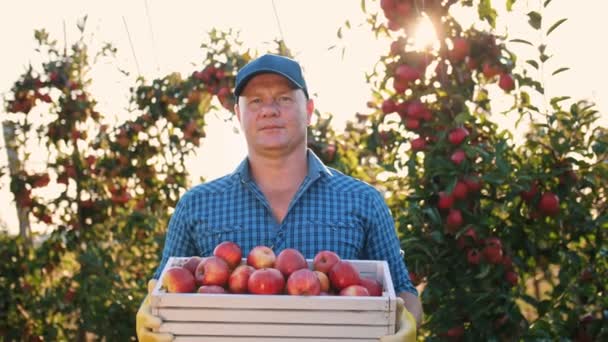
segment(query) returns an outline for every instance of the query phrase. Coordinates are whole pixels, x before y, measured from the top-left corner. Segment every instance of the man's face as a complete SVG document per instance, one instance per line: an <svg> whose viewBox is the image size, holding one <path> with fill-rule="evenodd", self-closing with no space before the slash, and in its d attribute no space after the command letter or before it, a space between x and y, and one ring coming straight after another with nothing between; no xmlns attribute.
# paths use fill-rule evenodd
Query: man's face
<svg viewBox="0 0 608 342"><path fill-rule="evenodd" d="M235 111L245 135L250 152L267 155L287 154L306 144L306 133L314 108L313 100L307 100L304 92L300 89L293 90L288 79L276 74L268 73L258 75L251 79L241 93L235 107Z"/></svg>

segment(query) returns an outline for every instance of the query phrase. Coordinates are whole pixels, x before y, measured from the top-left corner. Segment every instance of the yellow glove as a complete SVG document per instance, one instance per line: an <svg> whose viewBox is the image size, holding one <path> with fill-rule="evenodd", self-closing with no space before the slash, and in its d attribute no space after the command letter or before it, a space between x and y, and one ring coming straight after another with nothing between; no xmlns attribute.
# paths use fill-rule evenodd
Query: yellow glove
<svg viewBox="0 0 608 342"><path fill-rule="evenodd" d="M412 314L404 307L404 303L402 298L397 297L397 310L396 314L397 318L396 327L397 332L393 335L384 336L380 338L380 342L416 342L416 321Z"/></svg>
<svg viewBox="0 0 608 342"><path fill-rule="evenodd" d="M158 329L162 322L161 318L153 315L150 310L150 299L149 297L156 284L156 279L151 279L148 283L148 295L146 296L139 309L136 316L136 331L139 342L168 342L173 341L174 338L172 334L166 333L157 333L153 332L153 329Z"/></svg>

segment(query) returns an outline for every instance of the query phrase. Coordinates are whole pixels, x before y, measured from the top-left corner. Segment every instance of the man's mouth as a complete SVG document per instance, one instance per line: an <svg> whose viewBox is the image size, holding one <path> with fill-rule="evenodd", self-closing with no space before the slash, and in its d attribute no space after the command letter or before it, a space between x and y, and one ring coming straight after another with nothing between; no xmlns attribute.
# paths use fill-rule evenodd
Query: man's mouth
<svg viewBox="0 0 608 342"><path fill-rule="evenodd" d="M274 125L267 125L269 126L264 126L259 130L265 130L278 129L283 128L282 126Z"/></svg>

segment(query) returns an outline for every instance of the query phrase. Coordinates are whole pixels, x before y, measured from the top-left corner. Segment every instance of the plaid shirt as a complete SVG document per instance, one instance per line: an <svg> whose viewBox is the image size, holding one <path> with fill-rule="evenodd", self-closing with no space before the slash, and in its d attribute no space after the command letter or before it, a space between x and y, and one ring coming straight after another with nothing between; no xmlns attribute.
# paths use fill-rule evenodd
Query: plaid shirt
<svg viewBox="0 0 608 342"><path fill-rule="evenodd" d="M368 184L326 167L310 149L308 155L308 173L291 203L283 222L277 224L267 200L251 177L247 157L232 173L213 181L196 186L183 195L178 203L170 221L161 263L154 276L157 280L169 256L211 255L216 245L223 241L234 241L242 247L244 257L254 246L265 245L270 247L277 253L286 248L296 248L307 258L313 258L320 250L332 250L344 259L384 260L388 262L396 293L406 291L417 294L409 278L408 270L400 253L400 246L390 211L379 192Z"/></svg>

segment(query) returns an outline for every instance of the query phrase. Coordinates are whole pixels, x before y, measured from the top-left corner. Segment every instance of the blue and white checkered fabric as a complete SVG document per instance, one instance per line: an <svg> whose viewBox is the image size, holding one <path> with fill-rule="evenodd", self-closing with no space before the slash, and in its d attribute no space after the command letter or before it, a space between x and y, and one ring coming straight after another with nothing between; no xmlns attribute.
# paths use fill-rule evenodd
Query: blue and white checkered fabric
<svg viewBox="0 0 608 342"><path fill-rule="evenodd" d="M211 255L216 245L223 241L234 241L242 247L244 257L254 246L265 245L270 247L277 253L286 248L296 248L307 258L313 258L320 250L332 250L344 259L387 260L396 292L408 291L417 295L400 252L400 244L396 234L391 214L380 193L370 185L325 166L313 152L308 150L308 173L291 203L282 223L277 223L263 194L251 177L247 158L238 166L235 172L213 181L196 186L182 196L170 221L161 263L154 276L157 280L170 255L180 257L196 255L205 256Z"/></svg>

